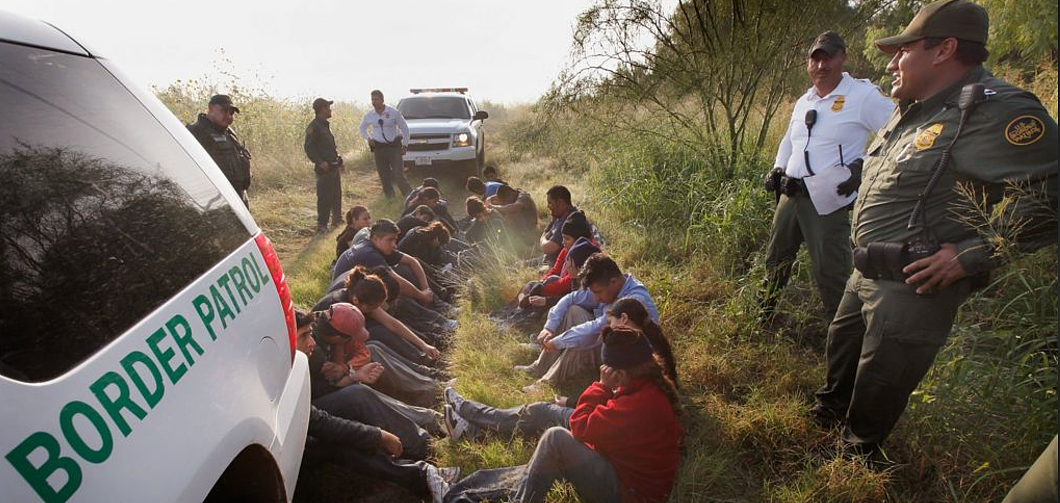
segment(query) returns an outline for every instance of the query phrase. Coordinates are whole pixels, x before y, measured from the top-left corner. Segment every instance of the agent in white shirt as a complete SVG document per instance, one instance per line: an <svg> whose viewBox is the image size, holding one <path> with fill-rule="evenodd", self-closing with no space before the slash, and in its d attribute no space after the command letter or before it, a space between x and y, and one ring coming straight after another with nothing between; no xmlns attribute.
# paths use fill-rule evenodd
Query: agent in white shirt
<svg viewBox="0 0 1060 503"><path fill-rule="evenodd" d="M855 79L842 70L846 61L845 43L838 33L829 31L817 36L808 52L806 69L814 85L796 102L788 128L779 148L773 170L766 176L765 187L776 194L777 202L766 256L767 278L760 294L761 320L766 323L772 319L779 293L789 280L792 266L801 245L805 240L812 265L812 273L824 305L826 320L830 321L835 313L851 271L853 258L849 243L850 227L848 209L855 198L861 175L861 159L870 136L887 123L895 104L869 81Z"/></svg>
<svg viewBox="0 0 1060 503"><path fill-rule="evenodd" d="M374 89L371 93L372 108L364 117L359 128L361 137L366 140L375 157L375 163L385 196L389 198L394 197L392 183L397 184L403 198L410 192L411 188L404 174L403 156L407 151L409 132L407 122L397 109L385 104L383 93Z"/></svg>

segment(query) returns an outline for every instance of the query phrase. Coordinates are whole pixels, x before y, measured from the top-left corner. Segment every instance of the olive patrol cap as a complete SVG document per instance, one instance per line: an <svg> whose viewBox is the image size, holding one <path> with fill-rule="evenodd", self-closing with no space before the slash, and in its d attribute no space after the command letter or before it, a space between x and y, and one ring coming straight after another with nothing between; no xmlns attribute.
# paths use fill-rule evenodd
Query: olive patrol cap
<svg viewBox="0 0 1060 503"><path fill-rule="evenodd" d="M985 8L968 0L944 0L927 5L920 10L906 27L901 34L876 40L875 44L882 52L895 53L901 45L927 38L955 38L985 45L988 39L989 19Z"/></svg>

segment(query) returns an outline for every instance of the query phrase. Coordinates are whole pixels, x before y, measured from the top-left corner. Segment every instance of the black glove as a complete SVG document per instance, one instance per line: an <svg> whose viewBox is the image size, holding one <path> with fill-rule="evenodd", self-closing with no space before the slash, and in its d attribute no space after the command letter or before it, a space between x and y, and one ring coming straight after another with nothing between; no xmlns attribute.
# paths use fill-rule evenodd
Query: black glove
<svg viewBox="0 0 1060 503"><path fill-rule="evenodd" d="M859 158L847 165L847 166L851 173L850 177L845 181L841 183L837 186L837 194L845 197L855 192L858 188L861 182L863 163L863 159Z"/></svg>
<svg viewBox="0 0 1060 503"><path fill-rule="evenodd" d="M771 171L766 174L763 185L764 189L769 192L774 192L778 189L781 176L784 174L785 170L781 167L774 167Z"/></svg>

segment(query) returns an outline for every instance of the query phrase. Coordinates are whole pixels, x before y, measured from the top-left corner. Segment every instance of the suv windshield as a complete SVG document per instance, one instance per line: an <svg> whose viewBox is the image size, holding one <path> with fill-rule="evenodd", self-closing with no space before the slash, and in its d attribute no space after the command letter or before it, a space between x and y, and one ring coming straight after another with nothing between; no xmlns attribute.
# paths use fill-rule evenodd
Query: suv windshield
<svg viewBox="0 0 1060 503"><path fill-rule="evenodd" d="M24 381L44 381L61 375L115 339L245 242L250 235L213 183L140 102L95 59L0 42L0 108L4 117L0 135L0 301L0 374Z"/></svg>
<svg viewBox="0 0 1060 503"><path fill-rule="evenodd" d="M410 97L401 100L397 107L399 111L406 120L423 119L457 119L466 120L471 118L466 99L458 97Z"/></svg>

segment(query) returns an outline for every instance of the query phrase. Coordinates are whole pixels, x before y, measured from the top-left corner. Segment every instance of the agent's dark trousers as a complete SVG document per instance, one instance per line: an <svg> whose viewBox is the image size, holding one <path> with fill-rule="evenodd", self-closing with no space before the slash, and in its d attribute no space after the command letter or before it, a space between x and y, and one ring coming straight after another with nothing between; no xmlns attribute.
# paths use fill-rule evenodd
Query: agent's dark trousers
<svg viewBox="0 0 1060 503"><path fill-rule="evenodd" d="M764 285L763 300L766 309L771 312L781 291L789 281L792 267L800 247L805 241L812 266L812 274L825 308L825 318L831 320L843 295L844 285L851 271L853 262L852 251L849 243L850 229L850 213L843 208L827 215L819 215L811 200L807 195L800 193L793 197L781 196L775 210L770 239L767 248L766 258L767 278Z"/></svg>
<svg viewBox="0 0 1060 503"><path fill-rule="evenodd" d="M342 223L343 219L341 207L342 203L341 174L337 169L330 172L316 175L317 211L317 223L318 227L328 226L329 214L332 223L337 224Z"/></svg>
<svg viewBox="0 0 1060 503"><path fill-rule="evenodd" d="M412 190L404 174L403 163L400 146L396 145L392 146L379 144L375 147L374 154L376 168L378 173L384 194L388 199L394 196L392 184L396 184L401 191L401 198L405 197Z"/></svg>
<svg viewBox="0 0 1060 503"><path fill-rule="evenodd" d="M836 416L847 418L842 438L848 443L871 450L879 446L892 430L906 407L909 397L930 368L936 355L948 336L960 305L971 291L970 279L961 280L933 296L917 296L911 286L895 281L866 279L856 269L849 279L837 313L829 328L826 344L826 384L816 392L817 403Z"/></svg>

